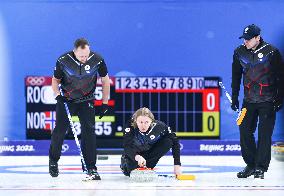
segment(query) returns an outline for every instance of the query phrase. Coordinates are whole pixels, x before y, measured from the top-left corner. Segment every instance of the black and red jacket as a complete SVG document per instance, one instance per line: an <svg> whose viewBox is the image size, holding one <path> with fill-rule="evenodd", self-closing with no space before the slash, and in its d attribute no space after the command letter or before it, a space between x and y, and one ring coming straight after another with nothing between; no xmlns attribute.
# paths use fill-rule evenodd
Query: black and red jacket
<svg viewBox="0 0 284 196"><path fill-rule="evenodd" d="M103 58L99 55L97 53L91 52L88 59L86 63L82 63L76 59L75 55L74 55L73 51L64 54L58 58L54 72L54 77L61 80L61 85L65 96L71 100L82 100L86 101L87 100L94 99L94 94L96 86L97 79L97 75L103 77L107 75L108 71L105 63Z"/></svg>
<svg viewBox="0 0 284 196"><path fill-rule="evenodd" d="M272 102L279 97L283 98L283 85L282 87L284 72L284 67L279 50L268 43L264 42L261 37L260 43L255 50L247 49L244 44L235 49L233 57L232 70L232 97L238 97L240 88L241 79L243 74L244 96L244 100L249 103Z"/></svg>

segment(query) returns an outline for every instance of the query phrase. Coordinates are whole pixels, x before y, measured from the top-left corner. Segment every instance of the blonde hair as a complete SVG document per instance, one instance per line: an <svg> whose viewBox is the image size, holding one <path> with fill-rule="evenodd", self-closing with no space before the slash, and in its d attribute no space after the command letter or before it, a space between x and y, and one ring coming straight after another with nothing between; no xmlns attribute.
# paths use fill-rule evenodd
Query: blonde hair
<svg viewBox="0 0 284 196"><path fill-rule="evenodd" d="M149 117L153 122L155 119L153 114L148 108L145 107L138 109L132 116L131 122L132 120L131 125L135 128L137 128L137 118L140 116L145 116Z"/></svg>

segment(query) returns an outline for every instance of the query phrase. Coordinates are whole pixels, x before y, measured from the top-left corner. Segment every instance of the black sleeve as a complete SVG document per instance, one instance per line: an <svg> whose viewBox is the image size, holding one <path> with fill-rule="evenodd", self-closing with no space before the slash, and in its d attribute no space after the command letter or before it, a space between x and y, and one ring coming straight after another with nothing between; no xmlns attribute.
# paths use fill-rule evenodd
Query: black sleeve
<svg viewBox="0 0 284 196"><path fill-rule="evenodd" d="M274 74L276 78L277 97L279 99L283 99L284 97L284 85L283 87L284 79L284 63L280 53L279 50L276 49L273 53L271 59L271 64L273 71Z"/></svg>
<svg viewBox="0 0 284 196"><path fill-rule="evenodd" d="M100 77L105 77L108 73L107 67L104 60L103 59L99 66L98 72Z"/></svg>
<svg viewBox="0 0 284 196"><path fill-rule="evenodd" d="M63 75L63 73L60 61L58 60L57 59L56 65L54 69L54 73L53 76L57 79L62 79Z"/></svg>
<svg viewBox="0 0 284 196"><path fill-rule="evenodd" d="M179 140L174 132L173 133L170 127L166 127L168 128L168 134L165 136L171 139L173 143L172 149L172 153L174 160L174 165L181 165L180 158L180 145Z"/></svg>
<svg viewBox="0 0 284 196"><path fill-rule="evenodd" d="M238 97L239 95L241 81L242 75L243 70L241 65L238 59L238 57L235 51L233 56L232 71L232 81L231 85L232 89L232 97Z"/></svg>
<svg viewBox="0 0 284 196"><path fill-rule="evenodd" d="M137 152L136 152L134 147L133 146L134 130L132 126L131 127L130 122L126 123L126 124L123 129L123 143L124 151L127 156L134 161L135 161L135 157L137 154Z"/></svg>

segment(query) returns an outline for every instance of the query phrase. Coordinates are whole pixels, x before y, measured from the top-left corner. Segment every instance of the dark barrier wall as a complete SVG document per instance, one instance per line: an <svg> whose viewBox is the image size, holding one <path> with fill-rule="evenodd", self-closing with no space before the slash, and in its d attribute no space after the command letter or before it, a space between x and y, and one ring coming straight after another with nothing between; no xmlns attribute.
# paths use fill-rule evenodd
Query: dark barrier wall
<svg viewBox="0 0 284 196"><path fill-rule="evenodd" d="M250 1L236 0L232 1L218 0L183 1L165 0L107 0L103 1L95 0L62 0L58 1L46 0L1 0L0 5L0 86L1 90L0 107L0 139L6 136L10 139L25 139L25 115L24 76L29 75L52 75L57 57L66 51L71 50L75 39L79 37L85 37L89 39L92 49L102 54L108 65L110 75L116 76L127 75L160 76L221 76L226 87L230 90L232 54L235 47L242 43L238 38L247 24L254 23L261 27L263 38L283 51L284 45L283 35L284 31L284 2L275 0L265 1L260 0ZM221 104L221 139L239 139L238 129L234 121L235 117L226 98L222 95ZM277 123L274 134L274 140L284 139L283 124L283 110L277 116Z"/></svg>

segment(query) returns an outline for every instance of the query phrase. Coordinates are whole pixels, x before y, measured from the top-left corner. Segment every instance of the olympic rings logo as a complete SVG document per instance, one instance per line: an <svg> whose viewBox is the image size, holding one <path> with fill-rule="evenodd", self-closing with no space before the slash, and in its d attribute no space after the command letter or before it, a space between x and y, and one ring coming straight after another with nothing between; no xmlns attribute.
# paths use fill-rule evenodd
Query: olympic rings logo
<svg viewBox="0 0 284 196"><path fill-rule="evenodd" d="M45 82L45 78L43 77L28 77L26 80L28 84L33 86L38 85L39 86L43 84Z"/></svg>

